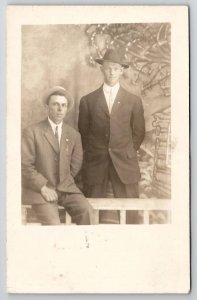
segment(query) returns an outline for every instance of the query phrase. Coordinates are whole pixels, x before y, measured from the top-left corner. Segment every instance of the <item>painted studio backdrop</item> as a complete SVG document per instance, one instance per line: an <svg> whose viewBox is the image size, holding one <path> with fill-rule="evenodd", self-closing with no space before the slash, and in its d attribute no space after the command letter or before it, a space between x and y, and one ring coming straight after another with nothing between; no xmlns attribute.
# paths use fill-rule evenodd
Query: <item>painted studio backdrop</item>
<svg viewBox="0 0 197 300"><path fill-rule="evenodd" d="M122 85L129 91L141 97L143 102L146 124L146 136L138 154L141 172L140 191L140 198L162 198L169 199L171 195L171 142L170 127L171 123L170 72L171 65L170 24L165 23L133 24L128 24L50 25L22 26L22 107L22 129L31 124L46 118L46 111L42 101L42 97L46 89L55 85L61 85L71 92L75 100L75 107L68 115L66 121L72 126L77 128L79 100L82 96L98 88L102 83L103 78L98 65L93 61L97 57L102 57L107 48L119 48L124 51L125 59L131 67L126 70L122 78ZM165 217L162 213L153 216L158 218L157 222L161 222Z"/></svg>

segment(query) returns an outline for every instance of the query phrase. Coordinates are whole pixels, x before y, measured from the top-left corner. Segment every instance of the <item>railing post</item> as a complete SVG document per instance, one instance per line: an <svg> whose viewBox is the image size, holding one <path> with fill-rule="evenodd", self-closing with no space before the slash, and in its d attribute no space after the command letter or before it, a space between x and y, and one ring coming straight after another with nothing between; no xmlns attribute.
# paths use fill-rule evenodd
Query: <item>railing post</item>
<svg viewBox="0 0 197 300"><path fill-rule="evenodd" d="M149 211L148 210L144 210L144 224L149 224Z"/></svg>
<svg viewBox="0 0 197 300"><path fill-rule="evenodd" d="M94 224L99 224L99 210L93 210L93 220Z"/></svg>
<svg viewBox="0 0 197 300"><path fill-rule="evenodd" d="M66 225L70 225L72 222L71 217L66 211L65 214L65 223Z"/></svg>
<svg viewBox="0 0 197 300"><path fill-rule="evenodd" d="M120 224L126 224L126 211L124 210L120 210Z"/></svg>
<svg viewBox="0 0 197 300"><path fill-rule="evenodd" d="M22 206L22 212L21 210L22 216L22 224L25 225L27 224L27 208L24 206Z"/></svg>

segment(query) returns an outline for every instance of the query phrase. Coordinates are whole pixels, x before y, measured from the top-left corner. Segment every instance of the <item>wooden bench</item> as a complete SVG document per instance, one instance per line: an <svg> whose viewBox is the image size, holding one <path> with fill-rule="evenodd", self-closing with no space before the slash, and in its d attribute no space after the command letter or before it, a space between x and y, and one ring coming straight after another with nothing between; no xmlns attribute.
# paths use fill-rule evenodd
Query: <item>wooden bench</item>
<svg viewBox="0 0 197 300"><path fill-rule="evenodd" d="M93 208L93 220L94 224L99 224L99 210L116 210L120 211L120 224L126 224L126 210L139 211L143 211L143 224L150 224L149 216L151 211L167 211L167 223L171 223L171 213L170 215L171 207L171 200L167 199L137 199L133 198L131 199L125 198L127 199L119 198L88 198L89 202ZM22 205L23 215L23 224L29 224L27 218L26 219L28 209L32 209L30 205ZM62 224L68 225L72 224L70 215L65 211L65 222ZM63 207L59 206L59 210L65 209Z"/></svg>

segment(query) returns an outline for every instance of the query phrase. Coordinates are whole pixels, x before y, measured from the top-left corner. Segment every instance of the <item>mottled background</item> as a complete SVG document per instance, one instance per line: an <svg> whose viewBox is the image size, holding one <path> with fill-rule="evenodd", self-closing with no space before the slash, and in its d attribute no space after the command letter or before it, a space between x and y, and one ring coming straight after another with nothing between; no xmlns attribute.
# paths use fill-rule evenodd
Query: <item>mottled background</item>
<svg viewBox="0 0 197 300"><path fill-rule="evenodd" d="M44 110L41 99L44 92L48 87L56 85L61 85L68 89L74 97L75 101L75 109L69 119L70 124L76 125L79 101L82 96L92 91L100 86L102 82L102 74L100 73L99 66L92 66L87 62L91 52L90 41L86 33L86 25L59 25L37 26L22 26L22 128L33 122L43 119L43 114ZM151 130L151 125L149 121L152 121L151 116L154 112L161 108L166 107L170 102L170 97L162 95L161 91L156 87L145 95L141 96L141 81L139 80L138 84L133 84L129 79L135 76L136 71L130 68L127 73L128 78L123 78L123 84L127 89L136 94L140 95L143 99L147 126L147 130Z"/></svg>
<svg viewBox="0 0 197 300"><path fill-rule="evenodd" d="M68 122L75 127L77 123L78 105L80 97L99 86L102 82L102 78L98 69L87 66L86 57L89 53L88 42L87 38L84 33L84 26L70 25L53 25L51 26L23 26L22 29L22 128L36 121L43 119L46 113L42 104L42 97L44 92L50 87L57 85L63 86L71 92L75 100L75 107L68 117Z"/></svg>

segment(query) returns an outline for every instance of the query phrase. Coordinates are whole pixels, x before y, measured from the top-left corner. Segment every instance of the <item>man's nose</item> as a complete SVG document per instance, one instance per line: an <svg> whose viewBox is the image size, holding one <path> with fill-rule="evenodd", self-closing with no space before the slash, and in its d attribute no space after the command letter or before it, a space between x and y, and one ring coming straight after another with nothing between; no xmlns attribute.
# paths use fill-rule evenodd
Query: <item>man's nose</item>
<svg viewBox="0 0 197 300"><path fill-rule="evenodd" d="M58 108L58 109L60 112L63 108L63 106L59 105Z"/></svg>

